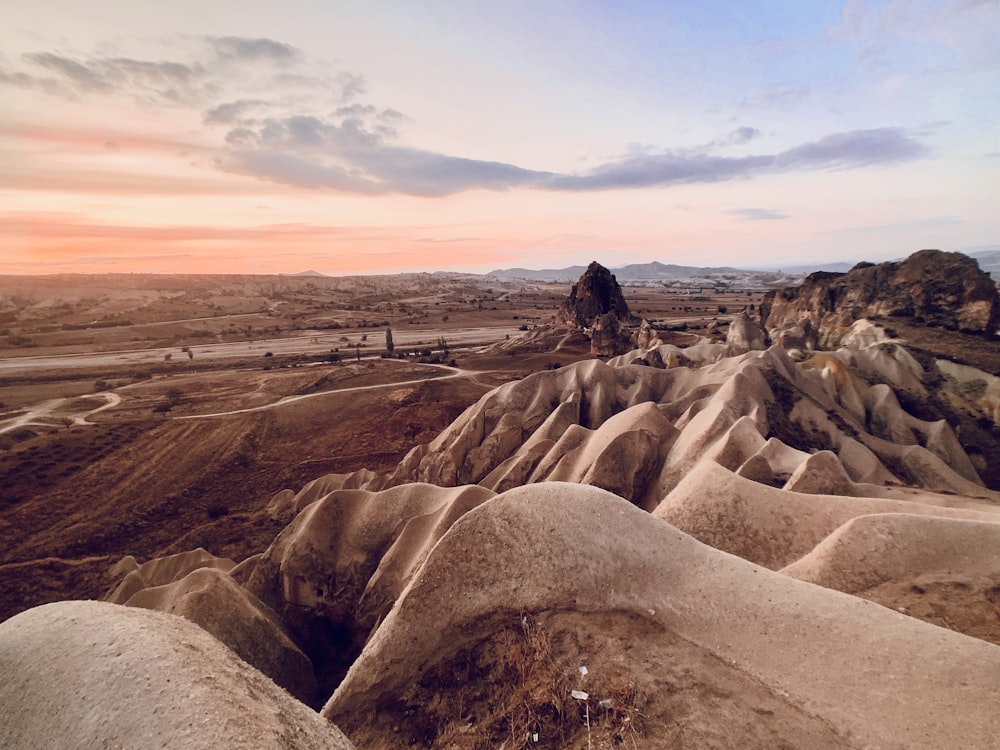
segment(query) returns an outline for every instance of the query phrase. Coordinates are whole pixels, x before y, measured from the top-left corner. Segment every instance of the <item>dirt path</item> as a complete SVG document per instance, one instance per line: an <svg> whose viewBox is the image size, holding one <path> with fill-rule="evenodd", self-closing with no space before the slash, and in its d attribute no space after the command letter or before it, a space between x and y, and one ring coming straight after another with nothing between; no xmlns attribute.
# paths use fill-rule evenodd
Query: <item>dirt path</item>
<svg viewBox="0 0 1000 750"><path fill-rule="evenodd" d="M402 386L417 385L430 381L441 381L465 377L476 380L477 376L490 372L470 370L444 365L423 365L435 370L448 372L444 375L431 375L421 378L378 384L340 388L321 391L313 393L289 396L284 397L272 403L248 408L203 414L178 416L173 418L179 420L188 420L236 415L264 411L315 397L390 388L398 388Z"/></svg>
<svg viewBox="0 0 1000 750"><path fill-rule="evenodd" d="M103 392L76 397L52 399L39 403L23 413L0 422L0 435L24 427L34 426L51 428L69 425L84 425L93 424L87 418L101 411L117 406L122 400L121 396L112 392ZM95 408L81 410L70 407L73 402L87 399L104 399L105 403Z"/></svg>

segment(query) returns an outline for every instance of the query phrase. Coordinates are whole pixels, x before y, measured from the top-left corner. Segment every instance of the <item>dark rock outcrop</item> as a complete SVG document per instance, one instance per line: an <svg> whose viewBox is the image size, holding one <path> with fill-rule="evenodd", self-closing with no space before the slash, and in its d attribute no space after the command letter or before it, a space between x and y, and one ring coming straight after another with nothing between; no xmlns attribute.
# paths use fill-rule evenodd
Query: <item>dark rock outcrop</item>
<svg viewBox="0 0 1000 750"><path fill-rule="evenodd" d="M572 287L570 294L562 308L560 316L565 324L577 327L589 327L597 317L611 313L615 319L625 322L629 320L629 310L620 286L612 273L606 268L595 261L590 263L586 271Z"/></svg>
<svg viewBox="0 0 1000 750"><path fill-rule="evenodd" d="M591 336L591 350L593 354L613 356L623 353L632 347L627 326L630 316L627 303L615 276L606 268L595 261L590 264L585 272L572 287L570 294L560 310L559 318L562 323L571 327L589 329Z"/></svg>
<svg viewBox="0 0 1000 750"><path fill-rule="evenodd" d="M1000 325L1000 299L995 282L979 268L976 261L962 254L923 249L903 261L877 264L860 263L845 274L820 272L810 275L801 286L770 292L761 304L761 321L773 339L780 339L783 330L802 329L806 347L835 349L856 320L863 318L905 318L917 324L993 336Z"/></svg>

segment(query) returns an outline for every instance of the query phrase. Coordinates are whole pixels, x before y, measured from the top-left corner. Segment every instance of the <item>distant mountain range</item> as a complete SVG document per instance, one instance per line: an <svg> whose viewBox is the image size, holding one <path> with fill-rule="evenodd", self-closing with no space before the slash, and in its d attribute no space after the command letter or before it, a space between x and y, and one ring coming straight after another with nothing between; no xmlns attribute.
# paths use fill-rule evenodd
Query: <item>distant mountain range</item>
<svg viewBox="0 0 1000 750"><path fill-rule="evenodd" d="M685 281L703 279L707 280L724 278L739 279L754 277L764 281L771 281L791 275L783 271L756 271L726 267L696 267L654 262L649 263L629 264L610 269L619 282ZM522 268L500 269L492 271L488 275L501 280L521 280L559 282L576 281L586 270L586 266L577 265L564 268L536 270Z"/></svg>
<svg viewBox="0 0 1000 750"><path fill-rule="evenodd" d="M990 273L994 280L1000 280L1000 246L994 246L966 251L965 253L976 260L983 271Z"/></svg>
<svg viewBox="0 0 1000 750"><path fill-rule="evenodd" d="M724 278L751 279L773 283L780 279L790 280L800 278L817 271L845 273L855 266L853 262L832 262L784 266L779 269L739 269L731 267L696 267L654 262L628 265L610 268L619 282L683 281L703 279L708 280ZM585 266L576 265L563 268L535 270L523 268L497 269L486 274L504 281L514 280L561 282L574 282L581 277L586 270ZM962 251L967 255L977 260L981 268L996 279L1000 279L1000 245Z"/></svg>
<svg viewBox="0 0 1000 750"><path fill-rule="evenodd" d="M756 280L762 283L790 283L817 271L845 273L856 264L849 262L832 262L794 265L777 268L740 269L732 267L697 267L655 262L628 264L610 269L620 282L654 282L712 280L724 279L733 280ZM512 268L494 270L485 275L504 281L576 282L584 273L587 266L575 265L557 269L542 269ZM966 249L961 252L977 260L982 270L992 275L994 279L1000 280L1000 245ZM329 277L312 269L296 273L279 275L297 277ZM451 272L438 272L434 275L451 275ZM462 276L471 274L454 274Z"/></svg>

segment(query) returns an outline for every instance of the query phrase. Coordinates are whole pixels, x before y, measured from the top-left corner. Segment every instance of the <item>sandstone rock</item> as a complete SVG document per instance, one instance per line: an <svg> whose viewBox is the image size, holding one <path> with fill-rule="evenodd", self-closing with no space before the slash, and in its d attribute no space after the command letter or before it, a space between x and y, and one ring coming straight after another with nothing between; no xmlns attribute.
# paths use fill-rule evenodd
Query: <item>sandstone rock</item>
<svg viewBox="0 0 1000 750"><path fill-rule="evenodd" d="M433 545L459 516L493 496L494 492L478 486L447 489L425 484L412 483L378 492L357 489L332 491L306 506L280 534L258 560L245 587L277 613L297 643L301 645L314 664L321 689L331 691L369 635L393 605L397 597Z"/></svg>
<svg viewBox="0 0 1000 750"><path fill-rule="evenodd" d="M246 662L259 670L306 704L315 702L316 683L311 662L288 637L276 614L226 573L214 568L199 568L180 579L165 585L146 588L132 595L125 605L178 615L194 622L229 647Z"/></svg>
<svg viewBox="0 0 1000 750"><path fill-rule="evenodd" d="M707 544L772 569L782 568L802 557L849 519L874 513L900 513L998 523L1000 514L995 507L987 511L971 507L951 507L930 504L931 495L920 497L924 502L888 498L802 494L756 483L707 460L690 472L652 513Z"/></svg>
<svg viewBox="0 0 1000 750"><path fill-rule="evenodd" d="M853 326L860 318L882 318L905 317L918 324L993 336L1000 325L1000 296L991 277L979 269L975 261L959 253L947 253L936 250L923 250L900 262L889 262L876 265L865 263L859 264L845 274L820 272L810 275L801 286L768 293L761 305L761 320L774 341L778 341L782 331L799 325L803 328L807 345L829 349L835 348L847 338L856 337Z"/></svg>
<svg viewBox="0 0 1000 750"><path fill-rule="evenodd" d="M631 344L628 324L630 317L628 306L620 287L611 272L596 262L592 262L576 284L572 286L570 294L560 310L559 317L564 324L576 328L587 329L591 337L591 354L605 356L616 356L628 350Z"/></svg>
<svg viewBox="0 0 1000 750"><path fill-rule="evenodd" d="M594 694L593 718L614 674L628 674L645 716L643 747L916 747L931 749L990 746L1000 730L1000 648L908 618L885 608L767 570L703 545L614 496L592 487L552 483L510 490L467 514L441 539L322 712L348 729L360 744L403 748L410 739L445 747L442 731L474 733L503 707L502 662L490 661L491 643L502 636L510 643L545 639L547 651L523 650L529 671L551 664L568 682ZM570 722L562 747L587 747L583 720ZM686 688L684 674L698 674L698 688ZM589 667L585 683L577 670L581 663Z"/></svg>
<svg viewBox="0 0 1000 750"><path fill-rule="evenodd" d="M49 750L53 748L105 748L203 750L348 750L354 746L338 729L284 691L202 629L181 617L137 608L97 602L66 601L33 608L0 624L0 713L0 747L16 750Z"/></svg>
<svg viewBox="0 0 1000 750"><path fill-rule="evenodd" d="M663 345L656 330L652 326L647 319L643 318L639 329L633 336L633 342L636 348L645 351Z"/></svg>
<svg viewBox="0 0 1000 750"><path fill-rule="evenodd" d="M745 314L741 312L731 320L727 335L726 343L732 355L745 353L754 350L763 350L767 348L765 340L766 336L762 328Z"/></svg>
<svg viewBox="0 0 1000 750"><path fill-rule="evenodd" d="M205 567L218 569L225 572L231 570L236 564L230 559L216 557L201 548L151 560L136 567L134 558L128 556L118 563L117 569L129 571L114 589L102 598L112 603L123 604L138 591L149 587L162 586L181 579L194 570Z"/></svg>
<svg viewBox="0 0 1000 750"><path fill-rule="evenodd" d="M845 523L820 543L808 554L782 570L786 575L847 593L856 593L891 580L903 581L930 574L948 573L968 579L983 576L1000 581L1000 562L994 552L1000 547L1000 523L895 513L882 513L855 517Z"/></svg>
<svg viewBox="0 0 1000 750"><path fill-rule="evenodd" d="M582 328L591 326L596 318L608 314L618 321L627 322L630 316L628 306L620 287L613 274L607 269L595 261L590 264L584 274L571 288L570 294L560 310L560 317L563 323L572 327Z"/></svg>

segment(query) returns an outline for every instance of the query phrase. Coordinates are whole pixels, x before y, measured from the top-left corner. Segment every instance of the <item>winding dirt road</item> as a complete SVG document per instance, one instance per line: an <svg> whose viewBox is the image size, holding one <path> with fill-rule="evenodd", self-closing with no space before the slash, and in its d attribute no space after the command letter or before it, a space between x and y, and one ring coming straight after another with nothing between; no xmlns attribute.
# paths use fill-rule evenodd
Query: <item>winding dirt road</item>
<svg viewBox="0 0 1000 750"><path fill-rule="evenodd" d="M70 425L84 425L93 424L87 419L92 415L118 405L122 400L121 396L112 392L102 392L75 397L51 399L32 406L22 413L0 420L0 435L20 428L34 426L48 428L59 428ZM90 399L103 399L105 403L95 408L81 409L73 407L73 402L84 402Z"/></svg>

